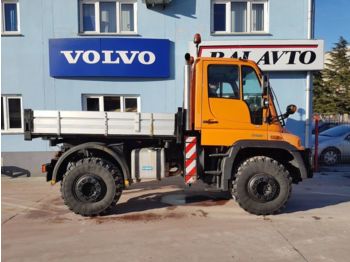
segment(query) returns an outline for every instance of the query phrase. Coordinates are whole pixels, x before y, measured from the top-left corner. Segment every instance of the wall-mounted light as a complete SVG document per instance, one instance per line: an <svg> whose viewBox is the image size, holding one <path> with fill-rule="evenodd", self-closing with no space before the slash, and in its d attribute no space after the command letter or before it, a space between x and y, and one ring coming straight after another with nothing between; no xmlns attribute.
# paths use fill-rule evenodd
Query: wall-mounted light
<svg viewBox="0 0 350 262"><path fill-rule="evenodd" d="M145 4L146 4L147 8L150 8L154 6L159 5L163 6L164 9L172 0L144 0Z"/></svg>

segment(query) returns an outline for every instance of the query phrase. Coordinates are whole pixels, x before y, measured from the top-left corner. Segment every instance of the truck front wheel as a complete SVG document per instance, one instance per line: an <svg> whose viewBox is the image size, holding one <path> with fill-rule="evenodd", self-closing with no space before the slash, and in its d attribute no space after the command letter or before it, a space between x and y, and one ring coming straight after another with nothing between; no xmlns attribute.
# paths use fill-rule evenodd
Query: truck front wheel
<svg viewBox="0 0 350 262"><path fill-rule="evenodd" d="M116 204L120 197L122 191L123 183L122 175L118 168L111 163L99 158L86 158L78 161L68 169L63 179L61 191L65 203L74 213L86 216L91 216L100 214L111 206Z"/></svg>
<svg viewBox="0 0 350 262"><path fill-rule="evenodd" d="M263 156L255 156L244 161L239 167L232 183L232 194L241 207L250 213L258 215L267 215L279 212L285 205L291 194L292 180L288 172L282 164L271 158Z"/></svg>

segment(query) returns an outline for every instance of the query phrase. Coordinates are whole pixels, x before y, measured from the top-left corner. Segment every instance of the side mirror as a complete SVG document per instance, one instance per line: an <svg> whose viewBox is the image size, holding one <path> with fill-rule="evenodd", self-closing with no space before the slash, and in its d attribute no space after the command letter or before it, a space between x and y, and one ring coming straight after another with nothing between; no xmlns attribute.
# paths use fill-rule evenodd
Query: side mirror
<svg viewBox="0 0 350 262"><path fill-rule="evenodd" d="M265 97L268 93L268 90L270 86L269 84L269 80L267 76L265 74L264 76L263 74L262 79L263 94Z"/></svg>
<svg viewBox="0 0 350 262"><path fill-rule="evenodd" d="M293 114L297 111L297 107L295 105L291 104L292 105L288 105L286 109L286 115L288 116Z"/></svg>

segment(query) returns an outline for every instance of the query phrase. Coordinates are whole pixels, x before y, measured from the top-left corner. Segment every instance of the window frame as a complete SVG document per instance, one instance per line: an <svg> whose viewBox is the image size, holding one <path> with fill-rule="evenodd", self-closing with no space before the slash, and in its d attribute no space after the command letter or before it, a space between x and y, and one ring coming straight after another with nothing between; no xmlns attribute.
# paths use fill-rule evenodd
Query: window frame
<svg viewBox="0 0 350 262"><path fill-rule="evenodd" d="M17 0L1 0L2 16L2 21L1 34L4 35L20 35L20 14L19 1ZM5 5L8 4L16 4L17 18L16 16L17 22L17 30L15 31L6 31L6 27L5 10Z"/></svg>
<svg viewBox="0 0 350 262"><path fill-rule="evenodd" d="M97 112L105 112L104 109L104 97L120 97L120 107L121 111L119 112L126 112L125 109L125 99L132 98L137 99L137 113L140 113L141 111L141 100L139 95L129 95L109 94L102 94L104 95L96 94L83 94L82 97L82 107L83 111L87 111L87 98L95 98L99 99L99 111ZM109 112L111 111L106 111Z"/></svg>
<svg viewBox="0 0 350 262"><path fill-rule="evenodd" d="M269 34L269 0L212 0L211 7L211 33L214 35L234 35L265 34ZM243 2L247 3L247 7L246 28L246 32L234 32L232 29L232 2ZM226 31L214 31L214 4L225 4L226 6L225 11L226 9L226 19L225 23ZM252 15L252 6L255 4L264 4L264 31L252 31L253 26Z"/></svg>
<svg viewBox="0 0 350 262"><path fill-rule="evenodd" d="M4 129L1 129L1 133L23 133L24 131L24 118L23 103L23 99L21 95L3 95L2 93L1 98L5 100L1 109L3 113L4 117ZM21 121L21 128L12 128L8 127L10 126L9 120L10 122L9 113L9 105L8 100L11 99L19 99L20 101Z"/></svg>
<svg viewBox="0 0 350 262"><path fill-rule="evenodd" d="M213 99L211 98L218 99L224 99L237 100L241 100L241 92L242 94L241 87L242 86L241 81L240 70L241 70L239 65L231 64L233 65L217 64L209 64L207 68L207 80L208 84L207 93L209 99ZM210 94L209 87L210 68L215 66L228 67L235 67L237 70L237 77L238 83L239 84L235 83L238 90L237 97L236 95L231 97L225 96L213 96ZM230 82L226 81L222 81L220 82L221 84L225 83L229 83L231 86L233 93L235 93L234 91L234 87ZM220 88L222 91L223 86L221 86Z"/></svg>
<svg viewBox="0 0 350 262"><path fill-rule="evenodd" d="M137 35L138 30L137 25L137 0L79 0L79 34L84 35ZM100 2L112 2L116 3L116 32L101 32L100 25ZM121 4L133 4L134 12L134 31L121 31ZM83 4L94 4L95 16L95 31L84 31L83 22Z"/></svg>
<svg viewBox="0 0 350 262"><path fill-rule="evenodd" d="M241 86L242 97L242 101L247 105L250 115L251 120L251 124L256 125L263 125L264 123L263 119L264 117L264 113L263 98L262 93L263 95L263 89L262 84L256 71L253 66L247 65L243 65L240 67L241 73L241 82L242 88ZM244 78L243 74L244 68L248 68L248 69L252 70L252 71L256 77L257 82L259 85L261 93L261 95L257 96L255 97L260 97L261 99L260 108L259 108L261 115L259 118L256 119L260 120L259 122L255 122L256 118L254 118L253 117L250 105L245 97L245 89L244 82L246 81ZM258 93L253 93L256 94Z"/></svg>

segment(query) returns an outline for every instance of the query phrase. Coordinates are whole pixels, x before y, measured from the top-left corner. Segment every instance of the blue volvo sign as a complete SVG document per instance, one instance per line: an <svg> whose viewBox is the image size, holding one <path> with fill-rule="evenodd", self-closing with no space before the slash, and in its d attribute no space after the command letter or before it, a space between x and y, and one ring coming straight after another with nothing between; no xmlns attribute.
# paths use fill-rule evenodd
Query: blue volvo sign
<svg viewBox="0 0 350 262"><path fill-rule="evenodd" d="M167 78L170 74L170 41L165 39L142 39L120 38L91 38L87 39L49 39L50 66L50 76L55 77L134 77L157 78Z"/></svg>

